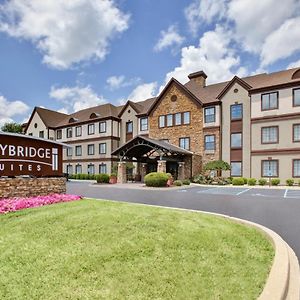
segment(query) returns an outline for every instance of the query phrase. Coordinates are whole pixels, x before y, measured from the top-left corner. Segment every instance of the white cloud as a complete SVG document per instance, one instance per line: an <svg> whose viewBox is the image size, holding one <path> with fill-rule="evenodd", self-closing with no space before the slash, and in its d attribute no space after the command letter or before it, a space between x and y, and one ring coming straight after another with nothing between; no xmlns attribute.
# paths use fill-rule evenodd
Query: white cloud
<svg viewBox="0 0 300 300"><path fill-rule="evenodd" d="M76 87L65 87L57 88L52 85L49 95L51 98L55 99L63 104L65 106L59 111L65 113L70 113L87 108L95 106L106 103L106 101L102 96L97 94L90 86L82 87L74 86Z"/></svg>
<svg viewBox="0 0 300 300"><path fill-rule="evenodd" d="M184 39L178 32L178 30L176 26L172 25L165 31L166 30L162 30L160 34L160 38L154 47L154 50L158 52L163 50L169 47L177 47L181 45L183 43Z"/></svg>
<svg viewBox="0 0 300 300"><path fill-rule="evenodd" d="M240 61L234 50L230 46L230 41L231 33L218 25L215 30L206 32L199 41L199 47L191 46L182 48L180 65L166 75L166 82L170 80L171 76L183 83L188 81L188 74L197 71L202 70L206 72L208 76L208 82L212 83L231 79L236 74L241 76L245 75L246 71L245 69L239 67Z"/></svg>
<svg viewBox="0 0 300 300"><path fill-rule="evenodd" d="M292 68L300 68L300 60L293 62L289 64L287 68L289 69Z"/></svg>
<svg viewBox="0 0 300 300"><path fill-rule="evenodd" d="M296 52L300 50L300 44L296 42L300 40L300 17L296 18L290 19L284 22L280 28L268 36L262 48L261 56L262 66L268 65L280 59L288 57Z"/></svg>
<svg viewBox="0 0 300 300"><path fill-rule="evenodd" d="M142 101L152 97L154 97L156 96L157 88L157 82L152 82L150 83L146 83L138 85L130 94L128 97L128 99L134 102Z"/></svg>
<svg viewBox="0 0 300 300"><path fill-rule="evenodd" d="M5 97L0 95L0 126L7 122L14 122L14 117L17 116L21 116L26 114L29 110L29 106L25 103L24 102L19 100L11 101L7 100Z"/></svg>
<svg viewBox="0 0 300 300"><path fill-rule="evenodd" d="M70 1L62 0L12 0L0 5L0 31L7 33L10 36L31 41L43 54L43 62L52 67L59 69L67 69L77 63L92 59L103 60L108 53L109 43L116 34L121 33L128 28L129 19L129 15L122 12L113 1L107 0L96 1L90 0L74 0Z"/></svg>
<svg viewBox="0 0 300 300"><path fill-rule="evenodd" d="M136 78L132 78L128 80L126 78L124 75L119 75L121 76L112 76L108 78L107 79L106 81L110 90L115 90L124 87L135 85L139 83L141 79L137 77Z"/></svg>

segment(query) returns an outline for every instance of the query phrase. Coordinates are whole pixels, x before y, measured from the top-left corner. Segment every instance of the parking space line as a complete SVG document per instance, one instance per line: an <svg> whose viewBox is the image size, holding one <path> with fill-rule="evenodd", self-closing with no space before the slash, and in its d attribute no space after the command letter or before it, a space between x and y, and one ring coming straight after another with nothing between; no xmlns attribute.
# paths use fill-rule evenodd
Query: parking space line
<svg viewBox="0 0 300 300"><path fill-rule="evenodd" d="M240 195L250 190L250 188L244 190L240 192L239 192L236 194L234 195Z"/></svg>
<svg viewBox="0 0 300 300"><path fill-rule="evenodd" d="M217 189L221 188L221 186L217 187L215 187L202 190L196 192L199 193L203 193L207 191L213 191Z"/></svg>
<svg viewBox="0 0 300 300"><path fill-rule="evenodd" d="M284 194L284 198L288 197L287 196L288 189L286 189Z"/></svg>

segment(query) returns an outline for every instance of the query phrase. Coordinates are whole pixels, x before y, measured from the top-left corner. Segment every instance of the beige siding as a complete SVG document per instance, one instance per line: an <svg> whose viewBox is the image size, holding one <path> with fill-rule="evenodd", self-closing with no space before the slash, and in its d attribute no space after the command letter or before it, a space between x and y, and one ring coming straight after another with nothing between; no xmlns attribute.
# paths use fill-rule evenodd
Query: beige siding
<svg viewBox="0 0 300 300"><path fill-rule="evenodd" d="M112 162L110 161L102 161L100 160L98 161L83 162L77 161L79 162L65 163L63 165L63 169L66 174L67 172L67 166L70 165L72 166L72 173L75 174L75 168L78 164L82 166L82 172L83 174L87 174L88 172L88 166L89 164L93 164L95 169L95 174L99 174L99 165L102 164L106 164L107 172L107 174L111 174L112 172Z"/></svg>
<svg viewBox="0 0 300 300"><path fill-rule="evenodd" d="M126 141L126 123L132 121L133 123L133 137L137 135L138 135L138 119L136 116L137 113L129 104L121 116L120 134L120 140L121 144L124 144Z"/></svg>
<svg viewBox="0 0 300 300"><path fill-rule="evenodd" d="M37 112L36 111L27 129L26 133L27 135L31 134L36 137L39 137L39 133L40 131L44 131L44 138L48 139L48 131L46 126L42 120ZM35 129L35 125L36 123L36 127Z"/></svg>

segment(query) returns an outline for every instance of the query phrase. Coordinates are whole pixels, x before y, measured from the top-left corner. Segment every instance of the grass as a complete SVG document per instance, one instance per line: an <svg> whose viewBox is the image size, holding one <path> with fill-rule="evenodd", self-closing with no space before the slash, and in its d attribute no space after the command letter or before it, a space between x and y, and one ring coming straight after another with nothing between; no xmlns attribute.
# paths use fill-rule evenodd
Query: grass
<svg viewBox="0 0 300 300"><path fill-rule="evenodd" d="M189 299L256 299L262 290L272 263L274 253L271 245L262 234L253 229L219 218L203 214L105 201L84 200L76 202L57 204L45 207L29 209L0 216L0 299Z"/></svg>

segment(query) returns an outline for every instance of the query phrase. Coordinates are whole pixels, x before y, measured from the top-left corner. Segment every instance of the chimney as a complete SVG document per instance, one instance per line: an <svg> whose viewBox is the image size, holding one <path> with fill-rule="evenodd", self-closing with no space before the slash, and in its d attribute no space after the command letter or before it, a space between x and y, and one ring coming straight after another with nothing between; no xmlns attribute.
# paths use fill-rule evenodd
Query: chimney
<svg viewBox="0 0 300 300"><path fill-rule="evenodd" d="M199 86L204 87L206 86L206 80L207 76L204 71L197 71L199 72L195 72L188 75L188 79L189 77L190 81L192 81L198 84Z"/></svg>

